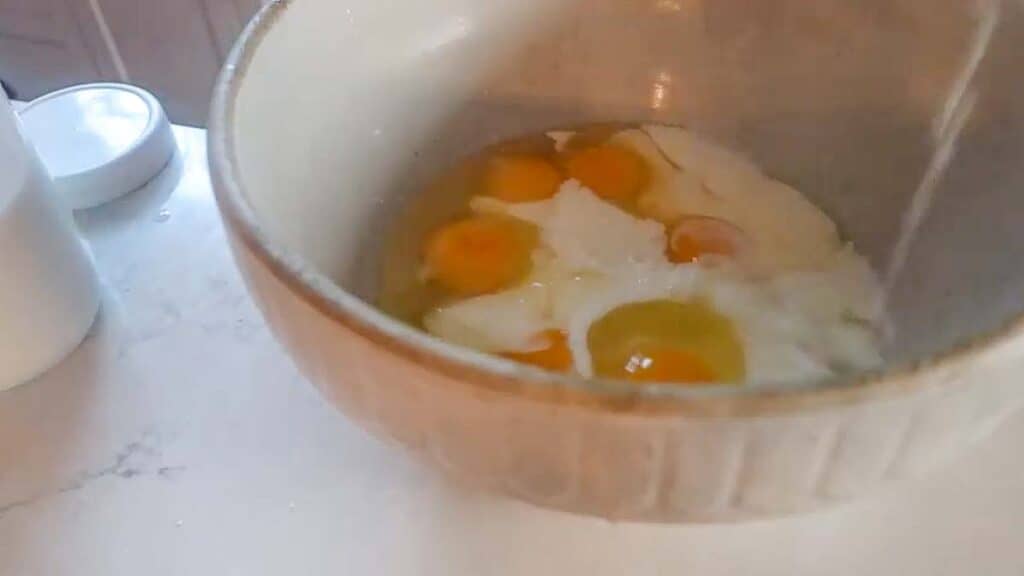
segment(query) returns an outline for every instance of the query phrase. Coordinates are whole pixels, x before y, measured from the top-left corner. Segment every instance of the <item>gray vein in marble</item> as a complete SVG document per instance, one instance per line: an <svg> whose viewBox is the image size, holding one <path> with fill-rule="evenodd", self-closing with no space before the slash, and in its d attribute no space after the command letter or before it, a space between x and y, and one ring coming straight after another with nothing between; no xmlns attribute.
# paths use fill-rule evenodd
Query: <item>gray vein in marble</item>
<svg viewBox="0 0 1024 576"><path fill-rule="evenodd" d="M100 480L114 478L127 480L140 476L153 475L166 480L176 480L188 469L184 466L162 466L155 468L147 465L148 461L158 459L160 452L153 442L154 436L148 432L138 440L130 442L117 451L111 463L103 467L83 472L71 482L54 491L40 494L6 503L0 504L0 519L12 511L36 505L52 498L82 490Z"/></svg>

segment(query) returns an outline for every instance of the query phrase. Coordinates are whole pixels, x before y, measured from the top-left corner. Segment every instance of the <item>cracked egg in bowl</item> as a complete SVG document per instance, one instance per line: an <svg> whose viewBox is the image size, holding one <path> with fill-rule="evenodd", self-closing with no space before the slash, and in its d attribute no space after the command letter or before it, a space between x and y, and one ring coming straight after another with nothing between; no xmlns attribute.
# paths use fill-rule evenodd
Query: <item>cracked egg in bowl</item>
<svg viewBox="0 0 1024 576"><path fill-rule="evenodd" d="M772 0L756 11L741 2L634 0L426 0L418 2L271 0L247 29L220 79L210 117L210 161L216 195L235 258L268 324L306 378L347 417L443 471L539 506L608 518L665 522L737 520L802 512L857 497L895 480L917 477L965 451L1019 407L1024 274L1016 247L1023 245L1024 77L1015 73L1024 19L1018 6L914 0L818 3L813 13L797 0Z"/></svg>

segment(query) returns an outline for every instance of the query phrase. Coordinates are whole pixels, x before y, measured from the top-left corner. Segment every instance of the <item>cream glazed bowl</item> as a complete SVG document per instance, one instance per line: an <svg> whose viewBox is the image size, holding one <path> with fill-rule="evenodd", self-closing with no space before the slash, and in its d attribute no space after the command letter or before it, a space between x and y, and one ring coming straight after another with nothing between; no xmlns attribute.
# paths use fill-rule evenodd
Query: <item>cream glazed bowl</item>
<svg viewBox="0 0 1024 576"><path fill-rule="evenodd" d="M266 5L241 38L218 84L211 115L210 148L215 190L238 265L272 329L308 378L346 415L451 473L541 506L610 518L646 521L726 521L795 513L856 497L891 481L920 475L966 450L1014 411L1024 397L1017 370L1024 359L1024 266L1020 255L1024 240L1024 81L1013 55L1024 46L1024 22L1018 5L924 0L837 1L764 0L276 0ZM660 122L688 126L755 159L771 174L798 187L825 209L880 270L890 262L911 197L927 171L939 127L966 97L973 103L950 163L889 297L893 330L884 371L798 389L775 384L700 389L584 380L550 374L453 347L391 319L372 306L381 230L422 180L473 149L515 135L595 121Z"/></svg>

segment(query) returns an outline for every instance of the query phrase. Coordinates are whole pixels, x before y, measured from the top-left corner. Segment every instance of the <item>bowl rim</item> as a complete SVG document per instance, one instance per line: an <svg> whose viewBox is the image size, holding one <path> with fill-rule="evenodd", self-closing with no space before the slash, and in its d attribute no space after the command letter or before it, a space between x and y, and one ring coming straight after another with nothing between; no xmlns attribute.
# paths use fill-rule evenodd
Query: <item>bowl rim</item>
<svg viewBox="0 0 1024 576"><path fill-rule="evenodd" d="M539 400L589 405L619 411L698 416L761 416L808 411L891 398L955 380L959 369L973 357L1024 333L1024 315L1012 317L1001 326L960 342L921 360L799 387L788 384L747 386L721 385L688 388L668 383L644 384L561 375L499 359L443 342L387 316L374 306L349 293L322 274L295 251L273 241L256 216L239 173L234 127L235 102L253 57L267 34L293 0L269 0L246 26L227 59L215 85L210 112L208 136L209 161L214 194L226 228L294 296L353 333L425 369L441 373L474 388ZM924 377L953 371L954 378Z"/></svg>

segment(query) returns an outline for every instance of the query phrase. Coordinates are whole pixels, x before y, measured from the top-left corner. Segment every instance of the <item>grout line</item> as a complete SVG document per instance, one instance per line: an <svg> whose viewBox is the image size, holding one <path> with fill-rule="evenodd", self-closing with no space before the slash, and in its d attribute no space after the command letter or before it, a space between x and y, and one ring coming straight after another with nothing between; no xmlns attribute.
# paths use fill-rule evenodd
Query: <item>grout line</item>
<svg viewBox="0 0 1024 576"><path fill-rule="evenodd" d="M201 13L202 19L211 47L219 62L225 61L230 51L230 45L226 46L222 46L222 42L209 7L205 0L198 0L197 4L198 8Z"/></svg>
<svg viewBox="0 0 1024 576"><path fill-rule="evenodd" d="M2 36L9 39L27 43L33 45L44 46L61 50L66 50L66 44L62 40L45 37L32 36L19 33L16 31L3 31Z"/></svg>
<svg viewBox="0 0 1024 576"><path fill-rule="evenodd" d="M957 77L940 114L935 118L934 127L934 136L937 144L941 144L946 134L953 126L958 110L969 95L971 84L983 59L987 55L995 29L999 21L1000 13L1000 0L989 0L979 5L981 12L978 16L979 22L966 60Z"/></svg>
<svg viewBox="0 0 1024 576"><path fill-rule="evenodd" d="M104 73L104 67L97 58L97 49L93 42L89 40L82 21L83 19L78 9L72 7L69 0L64 1L65 12L70 14L70 19L78 33L82 46L88 54L89 59L96 74L102 76Z"/></svg>
<svg viewBox="0 0 1024 576"><path fill-rule="evenodd" d="M130 78L115 39L111 31L101 6L98 0L89 0L89 4L92 12L96 20L105 45L110 53L118 78L123 82L130 83Z"/></svg>

